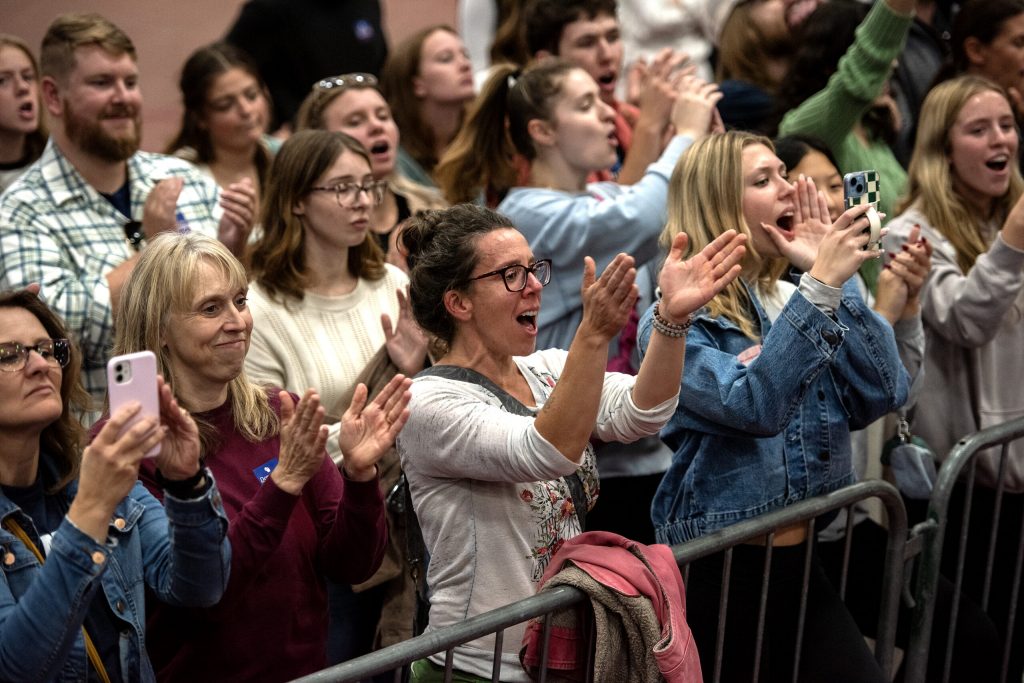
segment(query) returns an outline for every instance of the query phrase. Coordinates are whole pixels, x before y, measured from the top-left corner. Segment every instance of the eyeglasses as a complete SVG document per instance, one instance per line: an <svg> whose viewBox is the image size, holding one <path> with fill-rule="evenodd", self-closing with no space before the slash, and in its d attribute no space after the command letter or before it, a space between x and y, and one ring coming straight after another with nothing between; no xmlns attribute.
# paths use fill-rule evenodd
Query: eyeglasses
<svg viewBox="0 0 1024 683"><path fill-rule="evenodd" d="M370 180L360 184L348 182L330 186L315 186L309 189L315 191L331 192L335 193L338 204L343 207L350 206L356 199L359 192L366 192L374 204L379 204L382 200L386 182Z"/></svg>
<svg viewBox="0 0 1024 683"><path fill-rule="evenodd" d="M8 342L0 343L0 372L16 372L22 370L26 365L29 353L34 351L47 361L49 365L56 367L66 367L70 360L70 344L68 340L63 339L47 339L30 346L24 346L17 342Z"/></svg>
<svg viewBox="0 0 1024 683"><path fill-rule="evenodd" d="M378 80L373 74L358 73L351 73L325 78L319 81L313 86L313 90L320 91L330 91L340 88L342 89L350 87L371 87L376 88L378 85Z"/></svg>
<svg viewBox="0 0 1024 683"><path fill-rule="evenodd" d="M468 278L468 282L498 275L501 276L503 284L508 291L513 293L522 291L526 287L528 280L528 275L532 273L542 286L546 286L551 281L551 259L544 259L536 262L529 267L518 264L512 265L474 277Z"/></svg>

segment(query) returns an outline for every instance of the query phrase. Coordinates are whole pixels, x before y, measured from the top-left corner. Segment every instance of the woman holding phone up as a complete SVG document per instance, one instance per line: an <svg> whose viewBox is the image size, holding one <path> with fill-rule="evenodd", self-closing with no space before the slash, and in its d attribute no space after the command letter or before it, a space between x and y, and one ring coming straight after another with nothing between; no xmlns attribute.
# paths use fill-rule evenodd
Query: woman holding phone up
<svg viewBox="0 0 1024 683"><path fill-rule="evenodd" d="M187 607L207 607L219 601L227 583L230 552L226 536L227 520L210 472L200 464L198 432L192 418L177 405L168 386L159 381L160 417L146 417L123 429L140 410L137 404L120 407L83 451L85 434L76 416L89 402L80 380L81 353L69 339L64 323L33 293L23 291L0 296L0 461L0 681L155 681L155 675L145 648L145 591L150 590L160 601ZM158 444L161 452L151 463L160 472L163 506L136 480L145 453Z"/></svg>

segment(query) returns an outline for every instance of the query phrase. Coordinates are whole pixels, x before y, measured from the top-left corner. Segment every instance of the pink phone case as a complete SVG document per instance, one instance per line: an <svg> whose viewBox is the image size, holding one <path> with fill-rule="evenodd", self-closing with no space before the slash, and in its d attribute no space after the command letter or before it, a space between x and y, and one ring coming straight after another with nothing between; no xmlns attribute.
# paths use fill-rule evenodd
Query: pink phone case
<svg viewBox="0 0 1024 683"><path fill-rule="evenodd" d="M143 408L122 428L122 433L146 415L159 417L159 398L157 385L156 358L150 350L110 358L107 365L108 394L111 414L123 405L132 401L138 401ZM146 457L156 457L160 451L160 443L147 452Z"/></svg>

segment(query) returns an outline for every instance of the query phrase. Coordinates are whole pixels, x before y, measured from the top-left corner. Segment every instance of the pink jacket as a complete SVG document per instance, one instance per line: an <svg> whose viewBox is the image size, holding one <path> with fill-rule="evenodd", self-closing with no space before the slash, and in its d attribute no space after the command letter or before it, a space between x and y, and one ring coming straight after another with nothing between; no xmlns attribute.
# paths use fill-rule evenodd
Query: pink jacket
<svg viewBox="0 0 1024 683"><path fill-rule="evenodd" d="M666 682L700 683L702 679L699 657L692 634L685 620L685 591L681 575L670 548L666 545L644 545L610 532L595 531L584 533L565 542L552 559L540 583L542 587L569 563L581 570L600 585L627 597L646 596L650 601L652 610L660 626L661 638L651 647L658 667ZM578 672L586 663L584 642L578 628L551 635L548 667L566 672ZM525 667L535 669L539 663L543 628L541 620L534 620L528 627L524 638L521 659ZM602 643L597 641L598 654L602 653Z"/></svg>

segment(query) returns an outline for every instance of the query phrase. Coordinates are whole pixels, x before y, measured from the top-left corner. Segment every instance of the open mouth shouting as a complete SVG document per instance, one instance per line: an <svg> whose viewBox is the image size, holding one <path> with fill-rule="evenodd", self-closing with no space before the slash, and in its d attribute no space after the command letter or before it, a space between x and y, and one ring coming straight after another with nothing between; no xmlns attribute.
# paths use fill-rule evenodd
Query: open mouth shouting
<svg viewBox="0 0 1024 683"><path fill-rule="evenodd" d="M1008 168L1009 160L1009 154L1002 153L991 158L985 161L986 168L998 172L1003 172Z"/></svg>
<svg viewBox="0 0 1024 683"><path fill-rule="evenodd" d="M531 309L533 310L526 311L516 317L517 323L524 327L529 334L536 335L537 331L537 309Z"/></svg>

